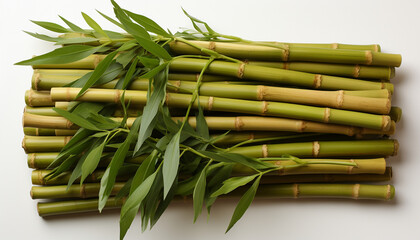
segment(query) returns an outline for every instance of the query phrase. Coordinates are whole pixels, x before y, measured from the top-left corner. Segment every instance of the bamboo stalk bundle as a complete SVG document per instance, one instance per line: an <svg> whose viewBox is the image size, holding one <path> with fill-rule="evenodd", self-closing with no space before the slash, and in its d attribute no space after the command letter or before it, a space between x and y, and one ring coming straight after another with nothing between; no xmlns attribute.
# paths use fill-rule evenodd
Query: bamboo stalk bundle
<svg viewBox="0 0 420 240"><path fill-rule="evenodd" d="M166 31L149 18L123 9L112 0L117 20L111 20L127 32L121 33L104 30L89 16L82 14L92 30L83 29L62 18L69 28L46 22L34 22L42 27L63 34L58 37L29 33L35 37L54 42L62 47L50 52L16 64L33 66L31 89L26 92L23 119L24 140L21 145L27 154L28 167L32 169L32 185L31 194L32 199L48 199L52 201L38 203L38 214L44 216L86 212L121 207L121 239L133 221L136 212L142 209L142 229L157 221L160 214L155 215L156 209L165 209L172 199L192 199L196 221L204 203L209 208L218 197L241 197L228 230L238 221L255 197L291 198L316 197L386 200L394 198L395 190L392 185L367 185L359 182L382 182L391 180L392 170L385 158L397 154L399 146L397 139L387 139L396 132L396 123L401 120L402 110L391 102L395 84L390 82L401 63L401 55L381 52L379 45L289 43L266 41L252 41L218 33L206 23L187 14L197 31L187 31L175 34ZM201 24L207 31L198 30Z"/></svg>

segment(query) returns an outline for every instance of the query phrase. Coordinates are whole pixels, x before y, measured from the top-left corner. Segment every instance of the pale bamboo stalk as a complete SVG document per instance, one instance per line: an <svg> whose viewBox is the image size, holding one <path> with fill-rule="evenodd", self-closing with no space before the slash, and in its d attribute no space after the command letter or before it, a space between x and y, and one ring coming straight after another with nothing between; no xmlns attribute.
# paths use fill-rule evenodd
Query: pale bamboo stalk
<svg viewBox="0 0 420 240"><path fill-rule="evenodd" d="M395 130L395 123L391 122L391 128L387 131L382 131L364 128L360 128L348 126L320 123L298 120L278 118L266 117L242 116L235 117L205 117L205 118L210 130L224 130L247 131L265 131L288 132L303 132L326 133L341 134L350 136L361 135L392 135ZM63 117L45 116L25 113L23 115L23 126L26 127L43 128L66 129L76 129L78 127ZM195 128L196 124L196 120L195 117L190 117L188 121L191 126ZM127 118L127 126L130 127L134 121L134 118ZM183 120L183 117L174 117L174 121ZM116 121L121 121L121 118L112 118Z"/></svg>
<svg viewBox="0 0 420 240"><path fill-rule="evenodd" d="M199 101L205 110L228 112L244 113L271 116L292 118L319 122L348 125L375 129L387 131L391 126L391 121L389 116L383 115L377 115L365 113L344 110L307 106L289 103L243 100L224 98L203 96L199 96L193 105L196 109ZM81 96L76 100L80 101L111 102L118 103L123 93L123 90L99 89L89 89ZM51 88L51 98L55 101L70 101L74 100L80 91L80 88ZM165 102L169 107L182 108L186 108L190 103L191 99L191 95L185 94L167 93ZM135 104L146 104L147 98L147 91L126 90L124 96L125 100Z"/></svg>
<svg viewBox="0 0 420 240"><path fill-rule="evenodd" d="M289 46L283 49L279 48L264 46L260 46L249 44L242 44L227 42L195 41L188 41L191 43L201 48L209 49L228 56L239 59L245 59L267 61L296 62L296 61L313 62L339 63L342 64L357 64L379 66L399 67L401 63L401 55L377 52L366 50L330 49L315 48L296 46ZM181 41L174 41L169 43L169 45L172 51L177 54L190 54L199 55L204 53L201 50Z"/></svg>
<svg viewBox="0 0 420 240"><path fill-rule="evenodd" d="M335 198L358 199L383 200L390 200L394 198L395 192L394 186L390 185L347 184L274 184L272 185L260 185L256 194L257 198ZM86 199L82 200L74 200L50 202L38 202L37 207L38 214L42 217L89 212L98 212L98 199ZM125 200L126 199L117 199L111 196L107 201L104 209L117 209L121 207ZM247 188L236 190L227 195L222 195L221 197L241 197L246 189ZM175 198L175 200L185 201L185 198Z"/></svg>
<svg viewBox="0 0 420 240"><path fill-rule="evenodd" d="M382 182L391 180L392 176L392 167L387 167L384 174L310 174L288 175L280 175L276 172L264 176L261 180L261 184L295 183L326 182L332 183L339 182ZM71 174L67 173L62 174L52 179L46 179L45 177L53 171L41 169L39 170L33 170L31 174L31 180L33 185L51 186L56 185L62 185L67 184ZM104 170L97 170L85 179L84 183L91 183L100 182L101 178L104 174ZM118 176L116 181L127 181L130 176ZM80 179L76 179L74 183L79 183ZM231 175L234 176L241 176L239 175Z"/></svg>
<svg viewBox="0 0 420 240"><path fill-rule="evenodd" d="M31 66L35 69L39 69L48 68L46 69L52 68L56 68L61 69L59 68L66 69L94 69L99 63L101 61L106 57L106 55L100 54L94 54L82 59L74 62L63 64L38 64Z"/></svg>
<svg viewBox="0 0 420 240"><path fill-rule="evenodd" d="M71 137L72 136L50 136L46 137L32 136L27 136L25 135L22 142L22 147L27 153L34 152L45 152L56 151L62 148L70 141Z"/></svg>

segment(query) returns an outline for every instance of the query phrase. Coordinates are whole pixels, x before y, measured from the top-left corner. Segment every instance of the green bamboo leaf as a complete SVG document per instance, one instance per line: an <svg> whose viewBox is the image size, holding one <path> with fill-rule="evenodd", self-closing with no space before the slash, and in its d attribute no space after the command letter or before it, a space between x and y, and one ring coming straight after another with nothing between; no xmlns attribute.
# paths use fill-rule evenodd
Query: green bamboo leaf
<svg viewBox="0 0 420 240"><path fill-rule="evenodd" d="M146 67L152 69L158 66L159 64L159 60L155 58L147 57L139 56L141 57L138 57L141 63Z"/></svg>
<svg viewBox="0 0 420 240"><path fill-rule="evenodd" d="M71 45L69 46L65 46L61 48L56 49L48 53L38 56L14 64L19 65L28 65L49 64L62 64L74 62L82 59L87 57L92 54L99 51L103 46L96 46L98 47L83 45Z"/></svg>
<svg viewBox="0 0 420 240"><path fill-rule="evenodd" d="M125 68L132 60L134 58L137 56L137 48L136 48L129 51L125 52L122 53L117 56L116 61L122 65ZM137 44L136 45L137 47Z"/></svg>
<svg viewBox="0 0 420 240"><path fill-rule="evenodd" d="M82 176L82 166L86 158L89 151L85 153L87 154L82 155L72 172L72 173L67 184L67 190L72 186L74 182Z"/></svg>
<svg viewBox="0 0 420 240"><path fill-rule="evenodd" d="M154 120L157 114L159 107L163 104L166 93L167 71L160 71L155 77L153 84L154 90L150 95L150 88L148 88L148 100L145 107L144 106L143 113L138 138L136 145L134 149L134 154L139 151L145 140L150 137L156 123ZM166 68L167 64L161 64L165 66Z"/></svg>
<svg viewBox="0 0 420 240"><path fill-rule="evenodd" d="M82 12L82 15L87 24L94 30L98 33L102 35L107 38L109 38L109 37L105 32L91 17L86 14Z"/></svg>
<svg viewBox="0 0 420 240"><path fill-rule="evenodd" d="M63 27L62 26L55 23L48 22L42 21L34 21L32 20L30 21L48 30L59 33L65 33L70 32L69 30Z"/></svg>
<svg viewBox="0 0 420 240"><path fill-rule="evenodd" d="M59 16L70 28L71 29L76 32L79 32L83 33L87 32L83 29L74 24L63 17L59 15Z"/></svg>
<svg viewBox="0 0 420 240"><path fill-rule="evenodd" d="M237 221L241 218L252 202L256 194L259 184L262 175L260 175L255 181L250 188L245 193L240 200L235 210L228 227L226 231L227 232L232 228Z"/></svg>
<svg viewBox="0 0 420 240"><path fill-rule="evenodd" d="M155 34L170 38L170 37L173 37L169 34L155 22L149 18L146 17L142 15L131 12L127 10L124 10L126 14L136 22L144 27L147 31L155 33Z"/></svg>
<svg viewBox="0 0 420 240"><path fill-rule="evenodd" d="M194 189L193 196L194 219L194 223L195 223L199 215L201 214L205 195L206 185L206 176L207 166L202 170Z"/></svg>
<svg viewBox="0 0 420 240"><path fill-rule="evenodd" d="M161 168L160 168L157 174L149 192L147 196L144 200L141 205L140 211L141 215L141 228L143 233L147 228L150 221L151 224L151 221L157 211L158 205L162 204L162 200L161 202L162 197L163 181L162 172Z"/></svg>
<svg viewBox="0 0 420 240"><path fill-rule="evenodd" d="M71 169L74 165L79 159L78 156L71 155L66 159L56 168L51 172L44 177L46 179L52 179L67 171L71 170Z"/></svg>
<svg viewBox="0 0 420 240"><path fill-rule="evenodd" d="M258 159L248 157L240 154L223 152L198 151L202 154L216 161L220 162L235 163L239 164L258 170L264 169L275 168L276 166L270 163L258 160Z"/></svg>
<svg viewBox="0 0 420 240"><path fill-rule="evenodd" d="M128 179L126 183L124 185L116 195L115 198L117 199L121 199L127 196L128 196L132 181L132 178Z"/></svg>
<svg viewBox="0 0 420 240"><path fill-rule="evenodd" d="M194 17L189 14L182 8L183 11L186 16L192 21L193 25L197 26L195 25L195 21L196 22L203 24L206 28L209 33L211 34L215 34L216 32L211 28L210 27L207 23ZM197 31L197 28L196 29Z"/></svg>
<svg viewBox="0 0 420 240"><path fill-rule="evenodd" d="M89 79L79 92L77 96L76 95L76 99L83 95L86 91L86 90L94 85L100 78L105 72L114 60L114 58L118 52L119 51L114 51L106 56L97 66L93 72Z"/></svg>
<svg viewBox="0 0 420 240"><path fill-rule="evenodd" d="M218 190L211 194L211 197L217 197L221 195L226 194L238 188L247 184L256 178L259 174L253 174L255 175L247 176L233 177L228 179L223 182L223 184Z"/></svg>
<svg viewBox="0 0 420 240"><path fill-rule="evenodd" d="M137 65L138 61L138 57L137 59L136 57L130 66L124 78L123 87L121 88L126 89L129 84L131 83L133 76L133 75L136 70Z"/></svg>
<svg viewBox="0 0 420 240"><path fill-rule="evenodd" d="M135 40L131 40L127 42L126 42L120 46L117 50L118 51L127 51L133 48L138 46L138 45Z"/></svg>
<svg viewBox="0 0 420 240"><path fill-rule="evenodd" d="M138 169L134 175L132 185L131 183L130 193L134 192L137 187L149 176L154 172L155 168L155 164L157 157L157 152L155 149L143 162Z"/></svg>
<svg viewBox="0 0 420 240"><path fill-rule="evenodd" d="M90 116L91 114L100 112L100 111L104 109L105 105L103 103L85 102L80 102L71 112L74 114L76 114L84 118L86 118Z"/></svg>
<svg viewBox="0 0 420 240"><path fill-rule="evenodd" d="M118 22L110 17L101 12L97 10L96 11L106 19L112 23L123 29L124 29L123 25Z"/></svg>
<svg viewBox="0 0 420 240"><path fill-rule="evenodd" d="M46 41L52 42L56 42L60 40L62 38L56 37L51 37L43 34L33 33L25 31L22 31L32 36L33 37Z"/></svg>
<svg viewBox="0 0 420 240"><path fill-rule="evenodd" d="M112 191L112 189L115 183L118 172L123 164L124 160L128 153L131 144L135 138L135 134L137 133L140 121L138 117L134 122L129 134L128 135L121 146L117 150L114 155L112 159L101 180L99 195L99 201L98 208L100 213L105 206L105 205Z"/></svg>
<svg viewBox="0 0 420 240"><path fill-rule="evenodd" d="M144 74L138 77L144 79L149 79L154 77L159 73L163 71L169 64L170 63L167 62L163 63L156 67Z"/></svg>
<svg viewBox="0 0 420 240"><path fill-rule="evenodd" d="M163 171L164 193L163 197L165 199L168 193L171 188L176 177L178 173L180 152L179 151L179 146L180 136L181 132L180 131L176 134L175 134L169 143L164 154L163 167L162 171Z"/></svg>
<svg viewBox="0 0 420 240"><path fill-rule="evenodd" d="M168 61L172 59L172 58L168 52L161 46L153 41L149 39L147 39L137 35L133 35L133 36L138 43L147 51L160 58L164 59Z"/></svg>
<svg viewBox="0 0 420 240"><path fill-rule="evenodd" d="M209 131L207 123L204 117L203 111L200 105L199 100L198 103L198 112L196 118L196 130L199 135L205 139L210 139Z"/></svg>
<svg viewBox="0 0 420 240"><path fill-rule="evenodd" d="M108 118L96 113L91 113L88 117L87 119L93 123L94 123L95 126L101 129L107 130L111 130L119 127L120 125L120 123L112 120L113 119Z"/></svg>
<svg viewBox="0 0 420 240"><path fill-rule="evenodd" d="M98 139L96 145L92 150L87 156L82 166L82 174L80 182L81 185L86 178L86 177L92 173L97 167L102 155L105 145L107 141L107 137ZM102 143L100 143L101 141L102 139Z"/></svg>
<svg viewBox="0 0 420 240"><path fill-rule="evenodd" d="M152 228L156 223L162 215L163 213L169 205L172 200L174 199L176 190L178 185L178 178L176 178L172 187L167 196L163 201L159 201L155 200L154 201L159 203L159 204L154 212L152 210L152 214L150 216L150 228ZM160 194L163 187L163 183L164 182L160 181L161 184L158 189ZM157 197L162 197L159 195L157 195Z"/></svg>
<svg viewBox="0 0 420 240"><path fill-rule="evenodd" d="M97 42L99 41L95 38L87 37L78 37L76 38L59 38L59 40L54 44L57 45L75 44L88 43L93 42Z"/></svg>
<svg viewBox="0 0 420 240"><path fill-rule="evenodd" d="M53 110L57 112L59 114L73 123L83 128L84 128L95 131L100 131L102 130L96 127L96 126L86 119L76 114L68 112L68 111L54 107Z"/></svg>
<svg viewBox="0 0 420 240"><path fill-rule="evenodd" d="M93 138L100 138L105 136L109 134L109 132L98 132L90 136Z"/></svg>
<svg viewBox="0 0 420 240"><path fill-rule="evenodd" d="M140 205L149 192L152 185L155 179L158 170L144 180L141 185L137 187L133 193L129 196L127 200L124 204L121 209L120 222L120 239L123 239L128 229L131 225L139 209Z"/></svg>

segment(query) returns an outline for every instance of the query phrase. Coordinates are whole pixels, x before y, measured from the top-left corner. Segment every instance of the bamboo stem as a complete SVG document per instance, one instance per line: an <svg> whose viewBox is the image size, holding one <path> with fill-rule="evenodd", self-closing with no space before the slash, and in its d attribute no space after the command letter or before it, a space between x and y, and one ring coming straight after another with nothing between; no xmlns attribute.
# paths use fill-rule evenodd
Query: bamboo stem
<svg viewBox="0 0 420 240"><path fill-rule="evenodd" d="M199 47L212 50L227 56L239 59L245 59L265 61L298 62L298 61L311 62L339 63L342 64L356 64L380 66L399 67L401 63L401 55L384 53L367 50L331 49L327 49L296 46L289 46L285 49L247 44L242 44L226 42L194 41L189 41ZM203 54L200 49L198 49L180 41L174 41L169 43L170 48L174 53L184 55L198 55Z"/></svg>
<svg viewBox="0 0 420 240"><path fill-rule="evenodd" d="M399 122L401 120L402 114L402 109L398 107L391 107L390 112L389 114L392 120L396 122Z"/></svg>
<svg viewBox="0 0 420 240"><path fill-rule="evenodd" d="M383 115L377 115L365 113L343 110L308 106L288 103L244 100L204 96L200 96L199 101L205 110L242 113L271 116L299 119L319 122L348 125L388 131L391 126L391 121L389 116ZM81 101L110 102L119 103L123 90L99 89L89 89L81 96L76 100ZM78 88L51 88L51 98L55 101L71 101L75 99L81 89ZM191 101L191 95L185 94L167 93L165 102L169 107L184 108L188 106ZM127 102L129 101L134 104L146 104L147 98L147 91L126 90L124 95ZM196 109L198 105L198 98L193 104Z"/></svg>
<svg viewBox="0 0 420 240"><path fill-rule="evenodd" d="M298 120L278 118L268 117L242 116L235 117L205 117L207 123L210 130L223 130L246 131L264 131L287 132L302 132L325 133L341 134L349 136L362 135L392 135L395 130L395 123L391 122L391 128L387 131L382 131L364 128L360 128L348 126L320 123ZM76 129L78 127L63 117L45 116L25 113L23 115L23 126L26 127L43 128L66 129ZM189 117L188 122L192 127L196 127L196 117ZM127 118L127 126L130 127L134 121L134 118ZM173 120L178 121L183 121L183 117L173 117ZM121 121L121 118L112 118L116 121Z"/></svg>
<svg viewBox="0 0 420 240"><path fill-rule="evenodd" d="M47 152L58 151L66 145L71 138L71 136L50 136L46 137L32 136L24 136L22 143L22 147L27 153L36 152Z"/></svg>
<svg viewBox="0 0 420 240"><path fill-rule="evenodd" d="M372 66L356 65L338 64L324 63L302 62L277 62L255 61L248 61L248 64L289 70L312 73L346 77L360 79L372 79L376 80L380 79L391 80L395 75L395 69L392 67L382 67Z"/></svg>
<svg viewBox="0 0 420 240"><path fill-rule="evenodd" d="M261 158L280 157L285 154L289 154L298 157L328 158L333 157L358 157L373 156L380 157L393 156L397 154L399 146L397 140L357 140L355 141L320 141L293 143L271 144L267 144L252 146L248 146L235 148L228 152L236 153L252 157Z"/></svg>
<svg viewBox="0 0 420 240"><path fill-rule="evenodd" d="M387 89L393 93L393 85L390 83L384 83L347 78L324 75L301 72L268 67L251 65L243 63L236 63L220 61L213 61L206 71L206 73L223 75L226 76L238 77L242 79L273 83L283 85L299 86L309 88L331 90L370 90ZM203 59L183 58L179 58L171 61L170 68L171 71L191 72L200 72L208 60Z"/></svg>
<svg viewBox="0 0 420 240"><path fill-rule="evenodd" d="M387 167L384 174L379 174L311 174L289 175L279 175L277 171L273 174L263 176L261 180L261 184L269 184L292 183L329 182L327 183L344 182L382 182L391 180L392 176L392 167ZM51 170L34 170L31 175L32 185L39 185L47 186L58 185L63 185L67 184L71 174L69 173L62 174L52 179L45 179L45 176L51 172ZM99 182L104 172L103 170L97 170L85 179L84 183L92 183ZM116 181L126 181L129 176L118 176ZM79 178L74 182L79 184ZM240 175L232 175L236 177Z"/></svg>
<svg viewBox="0 0 420 240"><path fill-rule="evenodd" d="M31 107L37 107L50 106L54 106L54 103L52 102L50 93L46 91L35 91L31 89L29 90L27 90L25 94L25 104Z"/></svg>
<svg viewBox="0 0 420 240"><path fill-rule="evenodd" d="M280 185L262 185L258 188L257 197L284 198L336 198L359 199L386 200L394 199L395 191L393 185L378 185L356 184L282 184ZM37 206L38 214L42 217L67 214L87 212L98 212L98 199L86 199L84 200L75 200L51 202L39 202ZM120 208L125 200L111 197L107 201L104 209L111 209ZM233 192L225 197L241 196L243 190ZM183 198L175 198L181 200Z"/></svg>

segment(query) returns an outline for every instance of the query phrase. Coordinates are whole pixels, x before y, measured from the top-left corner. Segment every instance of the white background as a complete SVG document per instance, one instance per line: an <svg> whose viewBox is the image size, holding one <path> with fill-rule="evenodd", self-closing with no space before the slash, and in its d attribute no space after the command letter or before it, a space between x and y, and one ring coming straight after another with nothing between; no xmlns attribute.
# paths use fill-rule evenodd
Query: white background
<svg viewBox="0 0 420 240"><path fill-rule="evenodd" d="M220 0L202 1L119 1L123 7L146 15L174 31L181 26L192 27L181 11L181 5L192 14L206 21L219 32L256 40L273 40L291 42L334 42L360 44L380 43L384 52L401 53L403 57L403 64L397 71L394 81L396 88L393 104L403 108L403 120L398 125L398 132L395 136L400 142L400 155L388 161L394 167L395 200L386 203L380 202L341 200L256 200L243 218L228 234L224 232L235 206L235 201L226 201L216 204L208 223L204 213L196 224L192 224L193 212L191 204L179 203L170 206L154 229L141 235L137 218L125 239L212 239L419 239L420 205L419 177L420 165L418 119L420 81L419 56L420 2L412 0L398 1L365 1L361 0L341 1L270 1L264 0L234 1ZM30 198L30 172L26 164L26 157L20 146L23 137L21 119L24 106L24 91L30 88L31 67L13 66L15 62L52 50L51 44L32 38L20 30L43 33L48 33L28 20L60 22L59 14L79 25L86 26L79 12L84 11L106 28L116 29L96 13L95 8L112 16L111 4L107 1L74 0L70 1L46 1L0 0L0 90L0 119L1 123L0 142L0 239L118 239L118 230L119 212L62 217L45 220L37 216L35 201Z"/></svg>

